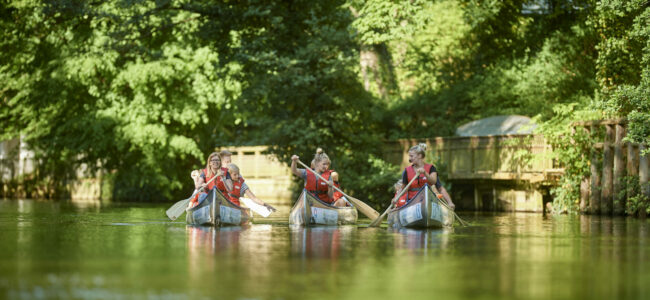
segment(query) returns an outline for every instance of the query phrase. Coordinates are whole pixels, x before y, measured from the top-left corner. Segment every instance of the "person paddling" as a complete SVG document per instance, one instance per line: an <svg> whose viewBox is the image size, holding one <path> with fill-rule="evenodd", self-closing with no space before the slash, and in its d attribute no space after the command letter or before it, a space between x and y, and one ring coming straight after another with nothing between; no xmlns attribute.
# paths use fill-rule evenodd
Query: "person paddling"
<svg viewBox="0 0 650 300"><path fill-rule="evenodd" d="M403 170L402 180L395 185L396 189L396 195L400 193L402 187L407 185L415 176L419 176L411 185L409 189L396 203L396 207L400 207L406 204L411 199L416 196L425 184L428 184L436 194L441 194L446 201L449 207L453 209L455 206L445 189L444 193L438 192L443 189L437 174L437 169L432 165L424 162L427 147L426 144L421 143L421 144L411 147L408 152L410 165Z"/></svg>
<svg viewBox="0 0 650 300"><path fill-rule="evenodd" d="M325 203L336 206L347 206L347 203L342 193L333 190L332 186L339 188L339 174L333 170L329 169L331 162L327 154L319 147L312 162L315 171L328 181L324 181L319 178L310 170L297 168L297 163L300 157L296 155L292 156L291 170L293 174L305 180L305 184L304 188Z"/></svg>
<svg viewBox="0 0 650 300"><path fill-rule="evenodd" d="M190 207L195 206L206 197L208 192L212 189L216 187L216 180L212 178L216 176L220 178L224 181L226 180L224 171L221 167L221 159L219 153L213 151L208 157L206 168L198 172L198 177L196 170L192 172L192 176L194 180L195 184L195 189L199 189L203 192L196 194L189 203Z"/></svg>
<svg viewBox="0 0 650 300"><path fill-rule="evenodd" d="M239 167L232 163L227 166L228 173L230 174L230 179L232 182L232 188L229 190L227 189L224 181L218 178L216 187L233 203L241 207L240 198L244 195L249 199L256 203L265 207L271 211L276 211L275 208L256 197L247 185L242 176L241 178Z"/></svg>

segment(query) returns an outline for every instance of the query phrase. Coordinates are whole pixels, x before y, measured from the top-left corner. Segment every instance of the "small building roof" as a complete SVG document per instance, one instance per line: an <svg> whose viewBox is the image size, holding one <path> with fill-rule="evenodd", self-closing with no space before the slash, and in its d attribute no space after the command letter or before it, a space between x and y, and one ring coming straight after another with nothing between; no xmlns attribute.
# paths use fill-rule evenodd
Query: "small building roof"
<svg viewBox="0 0 650 300"><path fill-rule="evenodd" d="M494 116L470 122L458 127L456 131L456 135L461 136L480 136L495 135L518 134L531 134L537 125L531 121L529 117L517 115L503 115L501 116Z"/></svg>

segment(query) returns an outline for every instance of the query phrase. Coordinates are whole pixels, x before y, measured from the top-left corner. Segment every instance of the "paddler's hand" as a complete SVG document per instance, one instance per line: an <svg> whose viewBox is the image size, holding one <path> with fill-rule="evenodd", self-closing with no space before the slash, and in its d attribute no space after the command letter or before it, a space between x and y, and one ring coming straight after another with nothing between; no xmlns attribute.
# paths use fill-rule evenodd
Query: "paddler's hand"
<svg viewBox="0 0 650 300"><path fill-rule="evenodd" d="M419 168L416 170L417 174L423 174L425 173L424 168Z"/></svg>
<svg viewBox="0 0 650 300"><path fill-rule="evenodd" d="M220 177L225 175L224 174L224 173L222 169L220 167L218 171L217 170L216 176Z"/></svg>
<svg viewBox="0 0 650 300"><path fill-rule="evenodd" d="M455 204L452 202L447 201L448 205L451 210L455 210Z"/></svg>
<svg viewBox="0 0 650 300"><path fill-rule="evenodd" d="M334 182L338 182L339 180L339 174L336 172L332 172L331 177Z"/></svg>
<svg viewBox="0 0 650 300"><path fill-rule="evenodd" d="M268 209L273 212L277 211L274 207L266 203L265 202L263 206L267 208Z"/></svg>
<svg viewBox="0 0 650 300"><path fill-rule="evenodd" d="M291 160L295 162L297 162L299 160L299 156L296 155L292 155Z"/></svg>

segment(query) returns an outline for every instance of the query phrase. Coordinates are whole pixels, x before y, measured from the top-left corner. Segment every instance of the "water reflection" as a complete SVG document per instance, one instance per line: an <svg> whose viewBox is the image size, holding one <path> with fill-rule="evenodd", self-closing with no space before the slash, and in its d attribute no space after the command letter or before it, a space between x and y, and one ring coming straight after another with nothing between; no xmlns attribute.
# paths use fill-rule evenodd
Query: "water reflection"
<svg viewBox="0 0 650 300"><path fill-rule="evenodd" d="M307 259L310 258L329 258L335 260L339 258L342 253L342 249L348 249L351 245L350 241L353 235L357 232L358 228L352 224L348 226L326 226L316 227L290 226L291 238L291 254L297 256Z"/></svg>
<svg viewBox="0 0 650 300"><path fill-rule="evenodd" d="M388 229L388 233L394 233L395 239L395 247L398 248L410 250L411 253L421 253L419 252L427 253L429 249L433 248L438 249L446 249L448 245L450 235L454 232L454 228L430 229L410 229L406 228L394 229Z"/></svg>
<svg viewBox="0 0 650 300"><path fill-rule="evenodd" d="M188 226L186 227L189 255L190 253L190 258L204 256L230 250L236 251L239 246L240 239L242 232L250 228L250 226L240 227L242 226L232 227L227 227L217 228L209 226Z"/></svg>
<svg viewBox="0 0 650 300"><path fill-rule="evenodd" d="M650 221L631 218L615 218L596 216L543 216L535 214L478 214L471 216L473 226L431 230L370 228L353 226L333 227L289 227L284 224L256 224L246 227L194 227L164 219L164 211L168 206L114 204L101 206L77 206L62 202L0 201L0 298L39 298L39 293L57 298L153 298L173 295L178 298L270 299L387 298L430 299L432 295L442 298L520 299L645 298L650 292L650 242Z"/></svg>

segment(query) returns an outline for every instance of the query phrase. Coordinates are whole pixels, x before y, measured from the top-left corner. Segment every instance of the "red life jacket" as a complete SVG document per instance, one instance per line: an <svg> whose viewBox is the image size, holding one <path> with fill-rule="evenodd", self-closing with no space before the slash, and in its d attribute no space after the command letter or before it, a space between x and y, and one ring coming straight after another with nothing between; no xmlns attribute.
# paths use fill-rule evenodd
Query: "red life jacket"
<svg viewBox="0 0 650 300"><path fill-rule="evenodd" d="M204 191L205 192L207 192L212 189L216 186L216 182L218 179L218 178L213 180L209 183ZM207 182L212 179L213 176L215 176L215 174L212 174L212 176L208 177L208 172L207 168L202 170L204 177L205 177L204 182Z"/></svg>
<svg viewBox="0 0 650 300"><path fill-rule="evenodd" d="M231 191L229 192L226 187L225 183L220 176L217 180L217 189L233 203L239 206L241 206L239 199L241 196L241 188L244 181L243 177L240 176L238 181L233 181L233 186Z"/></svg>
<svg viewBox="0 0 650 300"><path fill-rule="evenodd" d="M343 195L341 193L335 192L331 199L328 195L328 184L324 181L319 178L310 170L306 168L306 180L304 188L315 195L321 200L326 203L330 204L334 202ZM332 172L335 172L332 170L328 170L319 175L325 179L329 180ZM339 187L339 185L335 183L334 186Z"/></svg>
<svg viewBox="0 0 650 300"><path fill-rule="evenodd" d="M235 204L239 206L241 206L239 199L242 195L241 194L241 189L243 182L244 184L244 180L241 176L238 181L233 181L233 185L232 189L227 195L230 201Z"/></svg>
<svg viewBox="0 0 650 300"><path fill-rule="evenodd" d="M197 205L199 196L203 193L207 193L208 192L216 186L218 179L217 177L216 179L212 180L201 193L196 193L194 197L191 199L192 207ZM207 168L202 170L201 171L205 178L204 177L204 182L206 182L213 178L212 177L208 177L208 172Z"/></svg>
<svg viewBox="0 0 650 300"><path fill-rule="evenodd" d="M406 194L407 194L407 200L413 198L425 184L428 184L427 178L424 174L420 174L418 178L410 185L409 189ZM407 183L413 179L416 174L414 167L412 165L406 168L407 176ZM430 164L424 164L424 169L426 173L431 169L432 165Z"/></svg>
<svg viewBox="0 0 650 300"><path fill-rule="evenodd" d="M396 205L397 208L401 207L407 203L407 193L405 193L397 200ZM397 196L398 192L396 192L394 196L394 197Z"/></svg>

